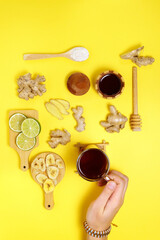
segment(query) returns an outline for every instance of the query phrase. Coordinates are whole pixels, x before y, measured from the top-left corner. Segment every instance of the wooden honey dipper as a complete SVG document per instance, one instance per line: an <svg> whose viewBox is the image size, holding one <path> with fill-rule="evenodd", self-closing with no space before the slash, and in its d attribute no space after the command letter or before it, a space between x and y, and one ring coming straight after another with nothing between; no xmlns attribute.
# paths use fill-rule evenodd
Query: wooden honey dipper
<svg viewBox="0 0 160 240"><path fill-rule="evenodd" d="M141 131L141 119L139 114L138 113L138 102L137 85L137 67L133 67L132 70L132 100L133 108L133 112L130 117L130 126L133 132L134 131Z"/></svg>

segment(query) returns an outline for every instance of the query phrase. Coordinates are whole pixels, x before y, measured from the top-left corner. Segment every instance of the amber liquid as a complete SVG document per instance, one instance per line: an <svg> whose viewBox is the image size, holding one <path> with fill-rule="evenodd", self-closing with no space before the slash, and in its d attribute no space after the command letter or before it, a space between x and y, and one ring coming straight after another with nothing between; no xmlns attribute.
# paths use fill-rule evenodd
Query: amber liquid
<svg viewBox="0 0 160 240"><path fill-rule="evenodd" d="M99 88L101 92L105 95L109 95L110 96L115 95L120 92L122 86L121 85L121 80L114 74L108 74L104 76L100 79L99 84Z"/></svg>
<svg viewBox="0 0 160 240"><path fill-rule="evenodd" d="M77 167L79 172L81 176L89 180L95 180L101 178L104 173L105 173L108 166L108 161L106 156L101 150L92 148L94 149L89 149L83 153L82 154L78 162Z"/></svg>

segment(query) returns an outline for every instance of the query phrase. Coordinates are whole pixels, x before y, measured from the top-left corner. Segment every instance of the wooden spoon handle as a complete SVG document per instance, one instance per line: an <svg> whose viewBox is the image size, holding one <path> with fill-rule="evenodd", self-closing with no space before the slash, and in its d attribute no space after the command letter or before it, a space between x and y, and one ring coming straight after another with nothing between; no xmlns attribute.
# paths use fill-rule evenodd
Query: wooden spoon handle
<svg viewBox="0 0 160 240"><path fill-rule="evenodd" d="M63 57L66 55L62 54L24 54L23 57L24 60L32 60L43 59L50 58L59 57Z"/></svg>
<svg viewBox="0 0 160 240"><path fill-rule="evenodd" d="M133 112L134 114L138 114L138 101L137 86L137 67L133 67L132 70L132 88L133 94L132 92L133 102Z"/></svg>
<svg viewBox="0 0 160 240"><path fill-rule="evenodd" d="M49 192L51 193L45 193L45 208L49 210L51 210L53 208L54 204L53 196L53 192Z"/></svg>

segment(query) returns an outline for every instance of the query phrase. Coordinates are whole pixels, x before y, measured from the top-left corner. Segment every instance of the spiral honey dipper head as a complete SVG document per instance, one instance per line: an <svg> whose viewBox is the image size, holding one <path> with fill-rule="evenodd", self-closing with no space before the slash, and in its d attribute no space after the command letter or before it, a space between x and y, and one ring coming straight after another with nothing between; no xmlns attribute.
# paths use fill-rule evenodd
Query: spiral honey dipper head
<svg viewBox="0 0 160 240"><path fill-rule="evenodd" d="M141 131L141 125L142 127L141 123L142 125L141 119L139 114L131 114L130 119L130 126L133 132L134 131Z"/></svg>
<svg viewBox="0 0 160 240"><path fill-rule="evenodd" d="M132 98L133 108L133 112L130 117L130 126L133 131L141 131L141 126L142 124L140 116L138 113L138 102L137 85L137 69L138 68L134 67L132 69Z"/></svg>

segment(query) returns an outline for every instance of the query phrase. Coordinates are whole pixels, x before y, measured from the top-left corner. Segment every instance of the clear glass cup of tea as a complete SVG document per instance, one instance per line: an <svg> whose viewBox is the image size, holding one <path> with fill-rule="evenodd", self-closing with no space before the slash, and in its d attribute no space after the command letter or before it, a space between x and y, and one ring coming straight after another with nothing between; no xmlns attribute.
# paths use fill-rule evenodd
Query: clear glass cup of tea
<svg viewBox="0 0 160 240"><path fill-rule="evenodd" d="M91 181L98 181L101 179L109 180L108 176L107 178L108 171L109 173L110 164L109 159L105 152L95 147L91 147L92 148L85 149L83 152L82 151L78 157L77 162L77 170L80 176L86 180Z"/></svg>
<svg viewBox="0 0 160 240"><path fill-rule="evenodd" d="M104 98L111 99L118 97L122 92L124 88L125 84L123 79L121 75L121 74L118 73L114 71L110 70L105 72L104 72L99 75L96 80L96 84L95 87L99 95Z"/></svg>

